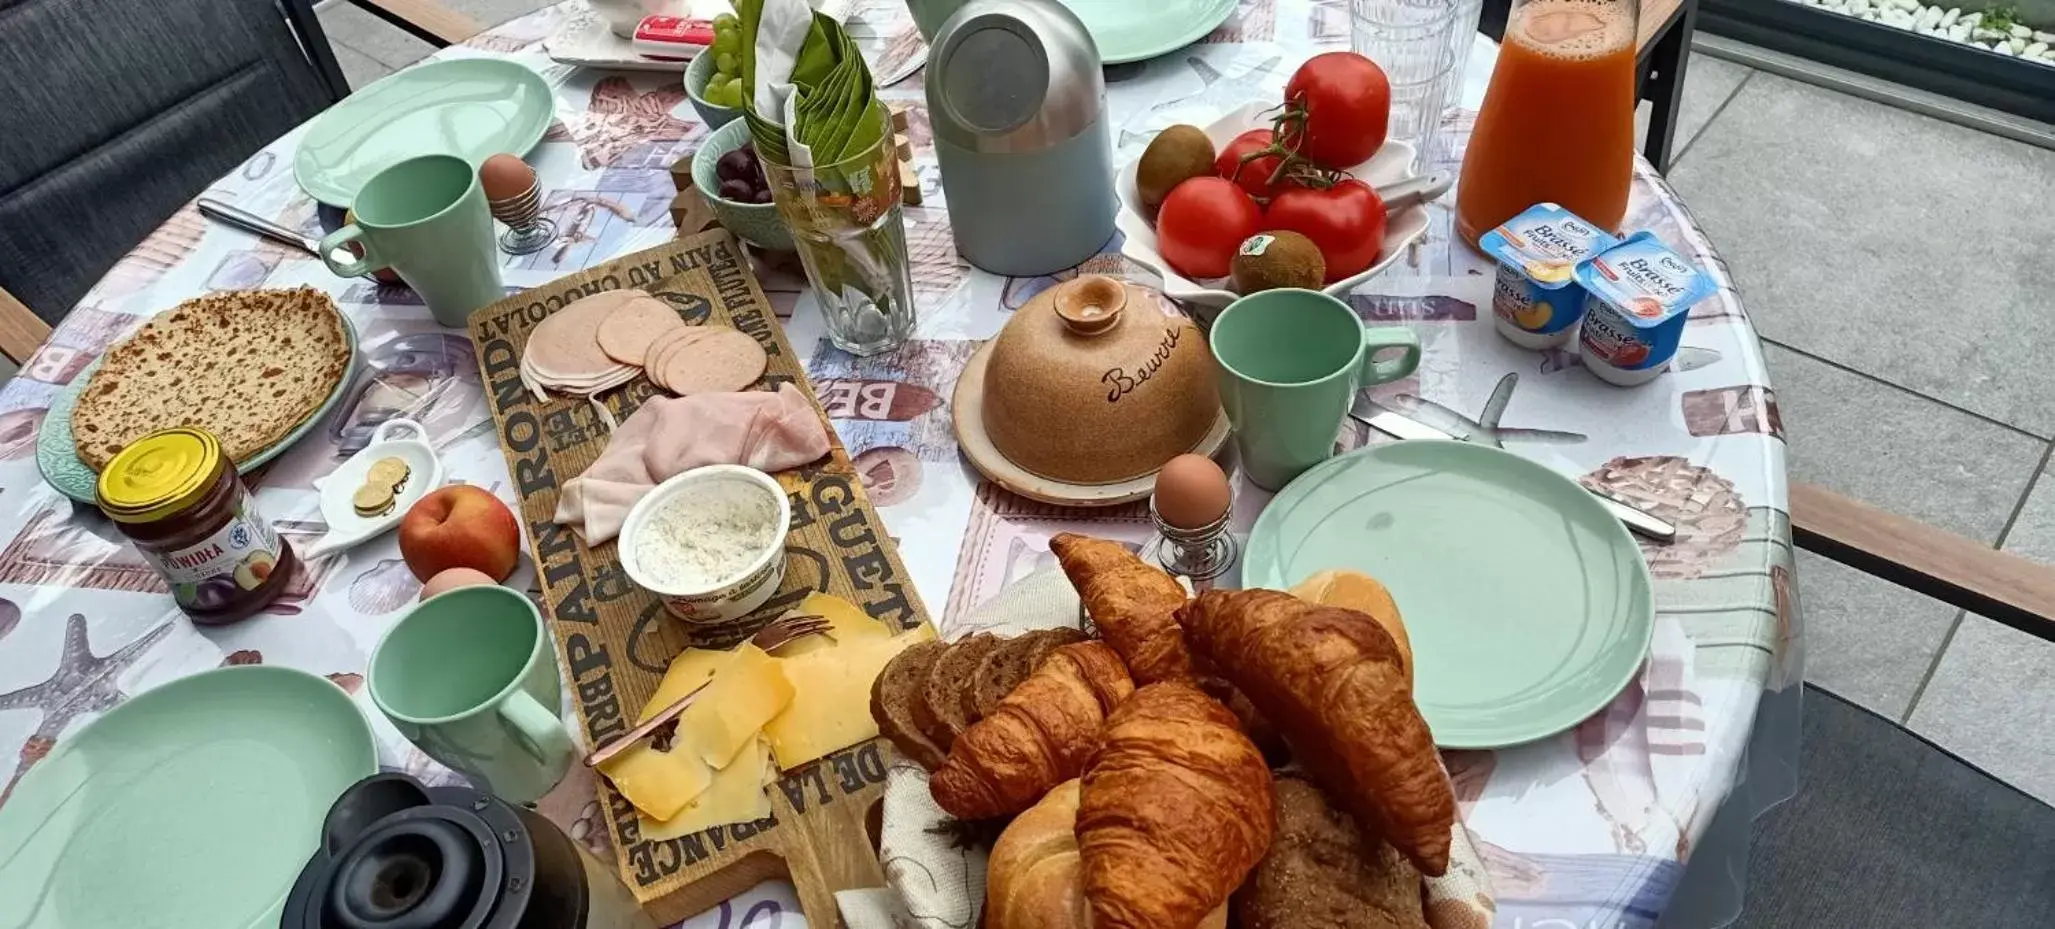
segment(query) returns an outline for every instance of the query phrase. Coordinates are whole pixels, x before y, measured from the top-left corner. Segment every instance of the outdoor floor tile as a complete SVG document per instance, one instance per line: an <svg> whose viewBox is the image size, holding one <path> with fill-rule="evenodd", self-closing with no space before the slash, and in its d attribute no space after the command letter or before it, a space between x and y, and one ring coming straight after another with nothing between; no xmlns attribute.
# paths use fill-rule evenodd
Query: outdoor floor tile
<svg viewBox="0 0 2055 929"><path fill-rule="evenodd" d="M2055 645L1973 614L1965 617L1908 721L1910 728L2003 780L2043 800L2055 804L2055 712Z"/></svg>
<svg viewBox="0 0 2055 929"><path fill-rule="evenodd" d="M1672 150L1673 169L1680 155L1710 122L1719 110L1753 72L1750 68L1699 52L1693 52L1689 58Z"/></svg>
<svg viewBox="0 0 2055 929"><path fill-rule="evenodd" d="M390 69L397 69L413 63L429 55L435 50L433 46L416 38L351 4L341 3L321 11L319 15L324 30L333 44L347 47L367 56Z"/></svg>
<svg viewBox="0 0 2055 929"><path fill-rule="evenodd" d="M1806 679L1868 709L1895 720L1903 720L1958 611L1953 607L1803 550L1797 554L1797 581L1804 635Z"/></svg>
<svg viewBox="0 0 2055 929"><path fill-rule="evenodd" d="M1669 177L1730 266L1762 336L2043 436L2055 435L2055 367L2045 363L2044 348L2055 343L2055 315L2048 312L2048 282L2055 279L2055 248L2049 248L2049 204L2055 201L2055 152L1765 73L1757 73L1702 133Z"/></svg>
<svg viewBox="0 0 2055 929"><path fill-rule="evenodd" d="M1854 499L1994 545L2042 463L2046 442L1880 382L1766 342L1764 350L1788 438L1787 466L1791 481L1813 483Z"/></svg>
<svg viewBox="0 0 2055 929"><path fill-rule="evenodd" d="M554 0L440 0L443 6L476 20L480 25L488 28L534 11L554 4Z"/></svg>
<svg viewBox="0 0 2055 929"><path fill-rule="evenodd" d="M339 65L352 90L359 89L393 72L393 68L385 65L354 49L338 43L330 43Z"/></svg>
<svg viewBox="0 0 2055 929"><path fill-rule="evenodd" d="M2046 564L2055 565L2055 476L2045 467L2032 489L2007 534L2002 548L2009 552L2039 561Z"/></svg>

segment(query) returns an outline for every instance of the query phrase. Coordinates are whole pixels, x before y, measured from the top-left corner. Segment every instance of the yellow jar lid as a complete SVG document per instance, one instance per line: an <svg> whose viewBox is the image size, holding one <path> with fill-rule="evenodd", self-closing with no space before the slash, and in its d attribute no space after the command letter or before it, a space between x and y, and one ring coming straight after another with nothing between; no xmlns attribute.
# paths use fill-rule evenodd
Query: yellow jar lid
<svg viewBox="0 0 2055 929"><path fill-rule="evenodd" d="M148 523L170 517L201 501L212 487L216 470L222 463L222 450L218 440L203 428L181 427L158 431L132 443L115 456L97 478L96 493L100 508L119 523Z"/></svg>

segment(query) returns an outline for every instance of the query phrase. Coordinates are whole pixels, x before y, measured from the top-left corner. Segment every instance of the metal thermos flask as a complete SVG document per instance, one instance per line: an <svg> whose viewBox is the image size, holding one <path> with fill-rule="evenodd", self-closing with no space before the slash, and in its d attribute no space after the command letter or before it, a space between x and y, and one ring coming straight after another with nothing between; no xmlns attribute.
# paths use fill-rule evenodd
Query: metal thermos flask
<svg viewBox="0 0 2055 929"><path fill-rule="evenodd" d="M639 909L631 892L610 871L539 814L468 787L427 787L405 774L378 774L357 782L333 804L323 824L320 844L289 893L280 926L290 929L655 929L654 921Z"/></svg>
<svg viewBox="0 0 2055 929"><path fill-rule="evenodd" d="M1100 250L1113 236L1116 199L1101 60L1093 40L1077 16L1058 0L969 0L948 16L932 40L925 78L929 120L957 250L971 264L1000 275L1037 276L1072 268Z"/></svg>

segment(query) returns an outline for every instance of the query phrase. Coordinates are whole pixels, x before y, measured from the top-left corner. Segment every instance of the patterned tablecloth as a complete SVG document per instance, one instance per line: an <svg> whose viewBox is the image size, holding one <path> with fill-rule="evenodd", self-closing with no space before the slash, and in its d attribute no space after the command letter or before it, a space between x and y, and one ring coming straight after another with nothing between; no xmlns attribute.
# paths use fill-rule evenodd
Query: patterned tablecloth
<svg viewBox="0 0 2055 929"><path fill-rule="evenodd" d="M1489 270L1479 255L1450 242L1451 212L1437 205L1428 243L1348 300L1367 320L1415 328L1425 348L1418 374L1375 390L1379 403L1528 456L1568 475L1640 501L1680 526L1676 545L1644 549L1657 584L1658 621L1647 669L1607 710L1560 737L1506 751L1448 754L1464 818L1483 844L1505 927L1650 926L1678 884L1685 860L1739 779L1759 699L1795 686L1799 669L1782 431L1756 338L1723 266L1675 194L1644 165L1633 190L1628 228L1647 228L1718 276L1721 292L1695 307L1674 372L1645 387L1620 390L1597 381L1569 351L1518 351L1492 331ZM365 443L374 424L398 409L426 422L452 479L486 486L514 502L465 334L437 326L408 291L333 277L317 260L210 222L184 209L109 272L0 397L0 784L7 788L65 737L123 699L182 675L226 664L279 663L326 675L353 693L378 730L383 764L434 780L451 777L385 725L360 687L369 650L419 591L390 536L300 571L269 612L225 629L197 629L177 611L161 582L103 518L43 485L33 460L34 436L50 402L95 356L151 315L207 290L309 284L331 293L358 328L365 364L337 410L294 449L250 478L261 509L296 543L323 530L311 482ZM858 359L830 346L796 263L760 264L758 273L945 635L977 604L1010 581L1054 562L1045 539L1067 529L1141 543L1151 534L1145 504L1087 513L1029 503L980 480L954 448L948 403L955 372L1029 298L1073 274L1006 279L970 269L954 252L916 77L882 93L909 106L926 203L906 211L920 316L917 338L890 354ZM567 13L559 7L510 22L436 57L505 57L535 67L556 90L557 122L532 155L562 237L550 249L506 263L509 289L530 287L671 237L669 167L705 135L674 75L587 71L551 63L541 42ZM1294 66L1317 49L1347 46L1346 0L1245 0L1235 15L1200 44L1150 62L1108 68L1109 102L1122 162L1170 123L1203 123L1250 100L1273 98ZM208 192L287 225L317 231L314 206L291 179L297 131L258 153ZM799 924L790 888L767 883L687 926ZM612 855L589 782L574 776L542 808L596 854ZM856 0L850 29L876 58L914 40L899 0ZM1119 255L1116 241L1083 266L1150 284L1154 276ZM1244 533L1268 496L1244 484L1234 510ZM1451 122L1447 159L1460 159L1468 121ZM1381 440L1349 432L1346 445Z"/></svg>

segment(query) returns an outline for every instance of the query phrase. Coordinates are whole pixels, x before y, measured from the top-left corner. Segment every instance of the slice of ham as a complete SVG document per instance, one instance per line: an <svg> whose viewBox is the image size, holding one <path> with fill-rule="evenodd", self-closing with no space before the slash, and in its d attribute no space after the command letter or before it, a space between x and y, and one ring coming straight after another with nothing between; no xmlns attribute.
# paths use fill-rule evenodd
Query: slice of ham
<svg viewBox="0 0 2055 929"><path fill-rule="evenodd" d="M616 538L630 508L658 483L691 468L722 463L746 465L767 472L786 470L817 460L828 452L829 442L824 423L801 391L787 382L776 390L710 394L681 398L652 398L620 424L593 465L564 484L554 520L571 528L590 546Z"/></svg>
<svg viewBox="0 0 2055 929"><path fill-rule="evenodd" d="M662 363L660 383L673 393L687 397L704 393L735 391L745 389L763 375L768 363L767 352L752 338L736 329L712 329L705 337L675 349Z"/></svg>
<svg viewBox="0 0 2055 929"><path fill-rule="evenodd" d="M603 352L618 363L645 367L650 352L657 339L686 325L669 304L639 291L627 291L635 295L604 318L596 330L596 339Z"/></svg>

